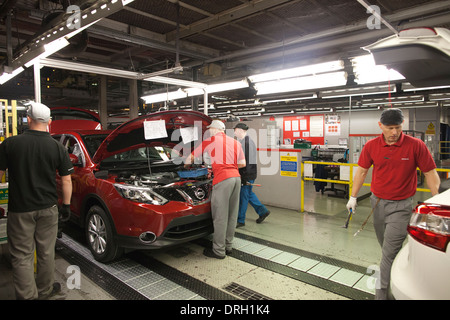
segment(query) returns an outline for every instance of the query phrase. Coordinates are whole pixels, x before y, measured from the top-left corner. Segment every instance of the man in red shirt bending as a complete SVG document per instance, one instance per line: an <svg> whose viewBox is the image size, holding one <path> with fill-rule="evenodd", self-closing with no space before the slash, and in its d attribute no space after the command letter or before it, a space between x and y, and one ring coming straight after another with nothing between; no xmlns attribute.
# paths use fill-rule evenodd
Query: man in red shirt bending
<svg viewBox="0 0 450 320"><path fill-rule="evenodd" d="M212 249L208 248L204 250L204 255L214 258L221 259L225 258L226 254L231 253L237 218L238 214L241 183L240 174L238 169L246 166L245 156L240 143L234 139L225 134L225 126L223 122L218 120L213 120L209 126L210 138L203 141L201 145L197 147L191 155L186 158L185 165L186 168L192 164L196 158L201 158L205 151L208 153L211 159L213 175L213 186L211 200L211 207L214 229Z"/></svg>
<svg viewBox="0 0 450 320"><path fill-rule="evenodd" d="M358 163L358 167L354 179L352 193L346 208L355 212L358 192L362 186L370 168L373 164L371 188L372 193L371 198L374 226L377 238L382 248L382 256L380 264L380 277L377 284L375 299L383 300L388 298L391 266L407 235L407 226L412 212L413 200L417 186L417 166L423 172L432 195L437 194L440 182L435 163L428 149L423 141L402 133L403 115L401 109L391 108L384 111L381 115L379 123L382 133L379 137L371 140L363 147Z"/></svg>

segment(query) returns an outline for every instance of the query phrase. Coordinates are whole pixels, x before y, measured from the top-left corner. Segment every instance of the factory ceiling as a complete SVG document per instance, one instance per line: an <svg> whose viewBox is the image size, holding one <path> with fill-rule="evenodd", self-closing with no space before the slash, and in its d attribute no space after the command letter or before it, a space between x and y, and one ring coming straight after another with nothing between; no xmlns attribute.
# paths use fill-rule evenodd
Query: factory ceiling
<svg viewBox="0 0 450 320"><path fill-rule="evenodd" d="M361 48L402 29L416 27L439 27L450 28L450 1L406 0L225 0L146 0L122 1L125 5L120 10L102 11L111 0L0 0L0 64L7 66L44 34L79 9L81 13L98 11L102 18L69 40L71 45L48 57L53 61L82 64L141 74L162 74L167 77L210 84L241 79L255 74L320 63L339 59L343 61L369 53ZM97 110L100 74L94 67L91 72L47 66L41 69L42 101L50 106L73 106ZM347 99L321 100L313 90L304 93L299 87L299 92L289 94L295 103L285 101L286 95L271 95L272 100L280 99L285 102L265 107L283 111L300 107L300 103L294 97L316 97L301 100L302 105L334 108L348 105ZM0 87L0 98L23 100L34 98L33 66ZM130 80L123 77L110 75L105 78L107 83L108 112L119 113L128 108ZM256 100L255 90L251 87L210 96L208 102L229 105L229 110L244 114L248 108L235 106ZM138 95L177 90L176 86L149 81L138 81ZM202 96L178 101L176 105L164 103L165 107L196 106L202 103ZM367 4L378 10L386 23L373 18L373 13L367 9ZM147 111L161 108L162 103L146 106L139 100L140 108Z"/></svg>

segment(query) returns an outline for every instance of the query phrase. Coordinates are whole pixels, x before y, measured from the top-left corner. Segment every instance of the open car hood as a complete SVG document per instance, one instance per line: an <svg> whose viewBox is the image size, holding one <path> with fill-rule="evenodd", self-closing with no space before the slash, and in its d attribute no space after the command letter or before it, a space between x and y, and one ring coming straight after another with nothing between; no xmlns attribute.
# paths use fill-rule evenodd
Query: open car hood
<svg viewBox="0 0 450 320"><path fill-rule="evenodd" d="M450 85L450 30L445 28L412 28L400 31L398 35L394 35L380 40L375 43L362 48L372 53L377 65L384 65L399 72L415 87L443 86Z"/></svg>
<svg viewBox="0 0 450 320"><path fill-rule="evenodd" d="M98 149L93 158L94 162L98 163L107 158L122 152L147 146L151 146L176 145L180 143L184 143L183 138L178 129L187 128L201 127L201 135L199 132L198 140L201 141L204 133L207 129L207 127L212 121L210 117L202 113L195 111L187 111L169 110L142 116L124 123L113 131L103 142ZM157 121L163 121L165 125L165 130L167 137L160 137L164 130L161 125L155 127L157 132L147 125L158 122L158 124L163 123Z"/></svg>

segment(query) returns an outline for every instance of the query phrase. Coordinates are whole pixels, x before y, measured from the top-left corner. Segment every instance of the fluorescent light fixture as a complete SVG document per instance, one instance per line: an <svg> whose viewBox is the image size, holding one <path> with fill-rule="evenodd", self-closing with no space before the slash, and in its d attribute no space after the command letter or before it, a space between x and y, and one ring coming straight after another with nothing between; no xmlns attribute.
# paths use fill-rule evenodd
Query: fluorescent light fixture
<svg viewBox="0 0 450 320"><path fill-rule="evenodd" d="M180 81L188 82L192 84L197 85L197 87L191 87L177 90L172 92L149 95L141 97L147 103L153 103L184 98L195 96L202 95L206 92L209 93L214 93L231 90L234 90L247 87L249 86L248 81L245 79L242 80L223 83L219 83L210 85L188 81L173 79ZM146 79L147 80L157 78L158 81L161 78L171 79L173 78L159 77L154 77Z"/></svg>
<svg viewBox="0 0 450 320"><path fill-rule="evenodd" d="M179 89L179 90L171 92L156 94L140 97L146 102L144 103L149 104L159 102L175 100L185 98L187 97L187 93L181 89Z"/></svg>
<svg viewBox="0 0 450 320"><path fill-rule="evenodd" d="M208 85L201 83L190 81L173 78L158 76L153 76L155 77L151 77L143 79L143 80L147 81L151 81L161 83L174 85L186 87L200 88L204 88Z"/></svg>
<svg viewBox="0 0 450 320"><path fill-rule="evenodd" d="M261 95L285 92L296 91L300 91L328 87L342 86L346 84L346 73L342 71L343 72L336 72L318 75L301 77L255 83L254 87L257 91L257 95Z"/></svg>
<svg viewBox="0 0 450 320"><path fill-rule="evenodd" d="M419 95L420 96L408 96L391 98L390 100L385 98L371 99L363 100L362 103L363 106L378 105L400 104L411 103L420 102L424 102L424 97Z"/></svg>
<svg viewBox="0 0 450 320"><path fill-rule="evenodd" d="M3 73L0 77L0 85L2 85L19 74L23 71L24 71L24 69L23 67L19 67L10 73L3 72Z"/></svg>
<svg viewBox="0 0 450 320"><path fill-rule="evenodd" d="M279 102L286 102L302 100L311 99L317 98L317 94L313 94L309 96L307 96L294 98L290 98L280 99L272 100L262 101L262 104L274 103Z"/></svg>
<svg viewBox="0 0 450 320"><path fill-rule="evenodd" d="M65 37L63 37L44 45L44 52L39 55L35 58L31 60L26 63L25 64L26 67L29 67L33 65L41 59L47 58L49 56L60 50L68 45L69 45L69 43Z"/></svg>
<svg viewBox="0 0 450 320"><path fill-rule="evenodd" d="M380 65L376 65L373 57L371 54L353 58L351 61L353 66L355 77L355 81L359 84L364 84L381 82L385 82L405 79L401 74L394 70Z"/></svg>
<svg viewBox="0 0 450 320"><path fill-rule="evenodd" d="M415 87L413 86L409 83L403 83L402 86L403 91L407 92L416 91L430 90L443 89L450 88L450 85L446 86L442 86L426 87Z"/></svg>
<svg viewBox="0 0 450 320"><path fill-rule="evenodd" d="M235 90L249 87L249 84L246 78L241 80L228 82L212 84L207 86L206 89L208 93L214 93L232 90Z"/></svg>
<svg viewBox="0 0 450 320"><path fill-rule="evenodd" d="M439 101L450 100L450 93L438 93L434 94L430 94L429 96L429 100L434 101Z"/></svg>
<svg viewBox="0 0 450 320"><path fill-rule="evenodd" d="M252 82L259 82L275 80L297 77L302 76L318 74L328 72L333 72L343 70L343 61L339 60L317 64L288 69L271 72L254 75L250 76L249 79Z"/></svg>
<svg viewBox="0 0 450 320"><path fill-rule="evenodd" d="M374 86L364 87L350 88L331 90L321 92L321 96L323 99L336 98L346 97L353 96L361 96L381 94L392 93L396 92L396 85L382 85L380 86Z"/></svg>

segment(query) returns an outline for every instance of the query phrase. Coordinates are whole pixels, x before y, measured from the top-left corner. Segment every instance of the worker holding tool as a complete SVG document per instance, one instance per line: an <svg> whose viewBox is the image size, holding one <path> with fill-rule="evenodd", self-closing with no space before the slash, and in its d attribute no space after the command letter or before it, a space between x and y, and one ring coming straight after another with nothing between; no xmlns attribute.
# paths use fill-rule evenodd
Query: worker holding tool
<svg viewBox="0 0 450 320"><path fill-rule="evenodd" d="M185 168L189 168L192 164L196 162L196 158L204 157L204 153L207 153L211 161L213 176L213 185L211 199L211 210L214 228L213 241L213 247L205 249L203 253L205 256L218 259L223 259L226 255L231 253L235 230L238 211L238 204L241 185L241 181L238 169L246 166L245 157L240 143L225 134L225 124L219 120L213 120L209 126L210 137L202 142L185 160Z"/></svg>
<svg viewBox="0 0 450 320"><path fill-rule="evenodd" d="M241 144L244 151L247 165L239 170L241 177L241 183L242 185L240 193L240 197L239 210L237 222L237 228L245 226L246 211L249 203L252 205L259 217L256 221L257 224L261 223L266 219L270 212L260 201L253 191L254 182L257 176L256 150L256 146L252 139L246 134L249 128L245 123L239 122L234 129L234 133L236 137Z"/></svg>
<svg viewBox="0 0 450 320"><path fill-rule="evenodd" d="M402 111L396 108L391 108L383 111L378 124L382 132L380 136L367 142L362 149L354 179L352 193L347 205L347 209L355 214L358 193L363 184L369 169L373 164L373 171L371 185L371 201L375 233L382 249L382 255L380 265L380 277L377 282L375 298L381 300L388 299L391 266L407 235L407 226L411 216L414 196L417 188L417 167L423 172L432 195L437 194L440 182L436 169L436 165L428 149L423 141L407 135L402 132L404 117Z"/></svg>

